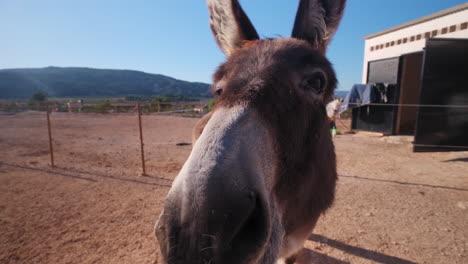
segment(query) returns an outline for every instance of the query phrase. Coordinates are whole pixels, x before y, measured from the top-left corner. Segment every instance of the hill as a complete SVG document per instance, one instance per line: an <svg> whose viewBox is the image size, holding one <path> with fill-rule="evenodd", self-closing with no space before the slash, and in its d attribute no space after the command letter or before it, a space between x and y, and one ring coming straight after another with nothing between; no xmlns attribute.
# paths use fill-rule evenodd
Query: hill
<svg viewBox="0 0 468 264"><path fill-rule="evenodd" d="M339 90L335 90L334 95L337 99L338 98L342 99L346 97L346 96L349 92L350 91Z"/></svg>
<svg viewBox="0 0 468 264"><path fill-rule="evenodd" d="M209 84L203 83L182 81L166 76L158 74L150 74L138 71L128 70L115 70L71 67L64 68L60 67L47 67L43 68L8 69L0 70L0 98L5 99L23 99L28 98L35 92L40 91L44 92L51 97L118 97L132 95L180 96L202 98L210 97L209 88Z"/></svg>

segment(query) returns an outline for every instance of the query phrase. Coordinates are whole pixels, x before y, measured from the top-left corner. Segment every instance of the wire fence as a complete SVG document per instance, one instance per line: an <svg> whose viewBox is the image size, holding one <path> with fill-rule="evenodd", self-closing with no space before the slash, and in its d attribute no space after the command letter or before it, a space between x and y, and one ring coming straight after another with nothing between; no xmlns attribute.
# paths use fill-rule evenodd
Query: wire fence
<svg viewBox="0 0 468 264"><path fill-rule="evenodd" d="M196 116L208 112L209 104L209 100L173 102L151 101L145 102L133 101L110 100L95 98L97 99L89 99L86 103L82 100L65 101L63 100L53 100L38 102L4 100L0 100L0 112L15 113L33 110L34 111L46 111L46 108L54 112L69 112L92 113L137 113L136 104L140 103L142 113L158 113L165 114L184 113L188 115Z"/></svg>
<svg viewBox="0 0 468 264"><path fill-rule="evenodd" d="M57 112L73 112L85 114L94 113L122 114L123 113L136 114L136 118L138 121L139 144L138 146L141 157L141 176L147 176L147 172L145 154L145 147L142 115L149 115L153 114L162 115L172 115L184 117L200 117L207 113L208 109L207 105L201 104L197 102L174 102L157 104L156 108L149 103L140 103L108 104L107 110L103 112L99 111L89 112L91 111L85 111L81 108L77 108L72 111L61 111L56 104L52 104L46 102L42 104L32 105L16 105L15 109L10 108L8 113L13 114L30 110L43 111L46 113L46 117L44 121L47 125L48 145L48 150L50 157L50 167L56 167L56 163L54 153L54 138L56 131L54 131L54 125L60 125L55 123L50 113ZM168 143L158 143L152 142L151 145L159 145L170 144ZM120 111L115 111L116 107L120 107ZM5 109L0 109L0 111L7 112ZM99 109L99 107L95 107L95 109Z"/></svg>
<svg viewBox="0 0 468 264"><path fill-rule="evenodd" d="M468 108L468 105L457 105L453 104L447 105L425 104L403 104L383 103L369 103L365 104L355 103L348 103L348 105L352 105L356 107L367 106L367 105L380 106L390 106L405 107L409 107L428 108Z"/></svg>
<svg viewBox="0 0 468 264"><path fill-rule="evenodd" d="M155 113L163 115L175 115L195 117L200 117L208 112L208 105L197 102L161 103L154 104L148 103L127 103L114 104L106 103L103 106L98 104L92 105L88 104L71 110L68 108L64 110L61 106L54 103L48 103L32 105L30 104L10 104L8 108L9 112L18 112L30 110L42 110L47 113L46 118L48 133L48 137L50 160L50 164L53 168L55 164L53 138L54 134L53 123L50 116L51 112L71 112L94 113L129 113L136 114L138 120L139 142L139 150L141 157L141 167L142 175L147 175L145 160L145 147L143 134L142 115L147 114ZM439 109L444 108L468 109L468 105L441 105L419 104L395 104L371 103L366 105L358 104L352 105L367 106L367 105L380 106L417 107L435 108ZM416 146L438 148L450 148L462 150L468 150L468 146L433 145L431 144L416 144L412 142ZM340 119L338 119L339 125L349 131L353 130L351 129L350 124L346 124ZM3 108L0 107L0 111L5 111L5 104L1 104ZM93 112L89 111L92 108L98 111ZM87 105L88 111L84 110ZM158 144L168 144L166 143L155 143ZM101 111L103 109L106 111Z"/></svg>

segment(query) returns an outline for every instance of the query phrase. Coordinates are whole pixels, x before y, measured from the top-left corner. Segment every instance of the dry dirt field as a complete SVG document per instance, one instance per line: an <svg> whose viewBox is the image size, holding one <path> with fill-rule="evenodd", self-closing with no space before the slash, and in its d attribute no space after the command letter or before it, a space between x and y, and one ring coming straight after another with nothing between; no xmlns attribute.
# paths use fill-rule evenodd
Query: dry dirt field
<svg viewBox="0 0 468 264"><path fill-rule="evenodd" d="M131 114L110 115L53 113L52 118L56 168L50 168L45 113L27 112L14 115L0 114L0 263L115 263L162 263L153 231L155 221L162 208L164 196L191 149L191 145L179 146L175 143L190 142L191 129L198 119L156 115L143 117L148 177L139 176L141 172L137 118ZM468 152L426 153L412 153L410 139L403 137L374 137L358 135L337 135L335 142L338 161L339 179L335 204L319 222L315 232L306 243L299 263L468 263Z"/></svg>

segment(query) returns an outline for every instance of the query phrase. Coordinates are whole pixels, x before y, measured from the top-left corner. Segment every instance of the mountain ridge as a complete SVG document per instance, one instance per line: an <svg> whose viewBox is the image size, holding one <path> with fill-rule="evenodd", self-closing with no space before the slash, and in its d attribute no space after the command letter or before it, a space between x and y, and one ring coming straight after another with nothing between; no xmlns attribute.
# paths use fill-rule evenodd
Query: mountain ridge
<svg viewBox="0 0 468 264"><path fill-rule="evenodd" d="M177 79L166 75L149 73L141 71L126 69L99 69L88 67L63 67L49 66L42 68L22 68L0 69L0 99L27 99L35 92L41 91L45 93L50 97L112 97L135 96L180 96L196 98L208 98L212 97L209 91L210 85L202 82L191 82ZM335 90L335 97L344 98L349 91Z"/></svg>
<svg viewBox="0 0 468 264"><path fill-rule="evenodd" d="M22 99L29 98L34 92L41 91L45 93L50 97L116 97L134 95L175 96L181 96L199 98L206 98L211 97L209 90L209 84L198 82L190 82L159 74L153 74L140 71L124 69L100 69L85 67L62 67L51 66L42 68L22 68L0 69L0 98L5 99Z"/></svg>

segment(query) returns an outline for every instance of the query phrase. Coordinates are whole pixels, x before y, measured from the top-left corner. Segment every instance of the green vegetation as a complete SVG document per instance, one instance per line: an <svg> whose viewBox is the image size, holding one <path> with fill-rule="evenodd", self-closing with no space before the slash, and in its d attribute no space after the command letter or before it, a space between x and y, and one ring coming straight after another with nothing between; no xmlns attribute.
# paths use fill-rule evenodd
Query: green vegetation
<svg viewBox="0 0 468 264"><path fill-rule="evenodd" d="M45 101L47 97L46 97L45 93L44 93L40 91L38 92L33 93L30 99L30 102L33 103L41 103Z"/></svg>
<svg viewBox="0 0 468 264"><path fill-rule="evenodd" d="M36 92L34 92L31 96L28 103L30 108L33 110L45 110L45 104L44 104L47 99L46 94L40 91Z"/></svg>
<svg viewBox="0 0 468 264"><path fill-rule="evenodd" d="M125 101L147 102L187 102L198 101L199 99L197 98L184 96L182 95L177 95L157 96L153 96L147 95L149 96L125 96Z"/></svg>
<svg viewBox="0 0 468 264"><path fill-rule="evenodd" d="M352 118L352 109L349 109L347 110L342 113L341 112L340 118L345 119Z"/></svg>
<svg viewBox="0 0 468 264"><path fill-rule="evenodd" d="M132 95L130 96L125 96L125 100L127 101L144 102L151 101L153 97L153 96L148 95L146 96L136 96Z"/></svg>
<svg viewBox="0 0 468 264"><path fill-rule="evenodd" d="M210 99L209 103L208 104L208 112L209 112L213 109L216 104L216 100L214 99Z"/></svg>
<svg viewBox="0 0 468 264"><path fill-rule="evenodd" d="M161 112L191 117L199 117L202 113L193 110L207 104L209 100L183 102L183 101L170 102L168 97L164 97L154 96L151 101L145 101L141 102L142 112L146 114ZM114 98L86 98L80 112L87 113L135 113L137 101L127 101L120 97ZM45 111L45 100L41 103L30 103L30 101L42 101L43 96L35 95L33 100L6 100L0 99L0 111L13 113L31 110ZM55 112L67 112L69 111L67 103L71 101L76 104L77 100L76 98L46 98L50 109ZM76 107L71 110L76 112L79 111Z"/></svg>
<svg viewBox="0 0 468 264"><path fill-rule="evenodd" d="M106 100L104 103L98 104L95 107L95 112L102 113L109 113L112 109L113 107L109 100Z"/></svg>

